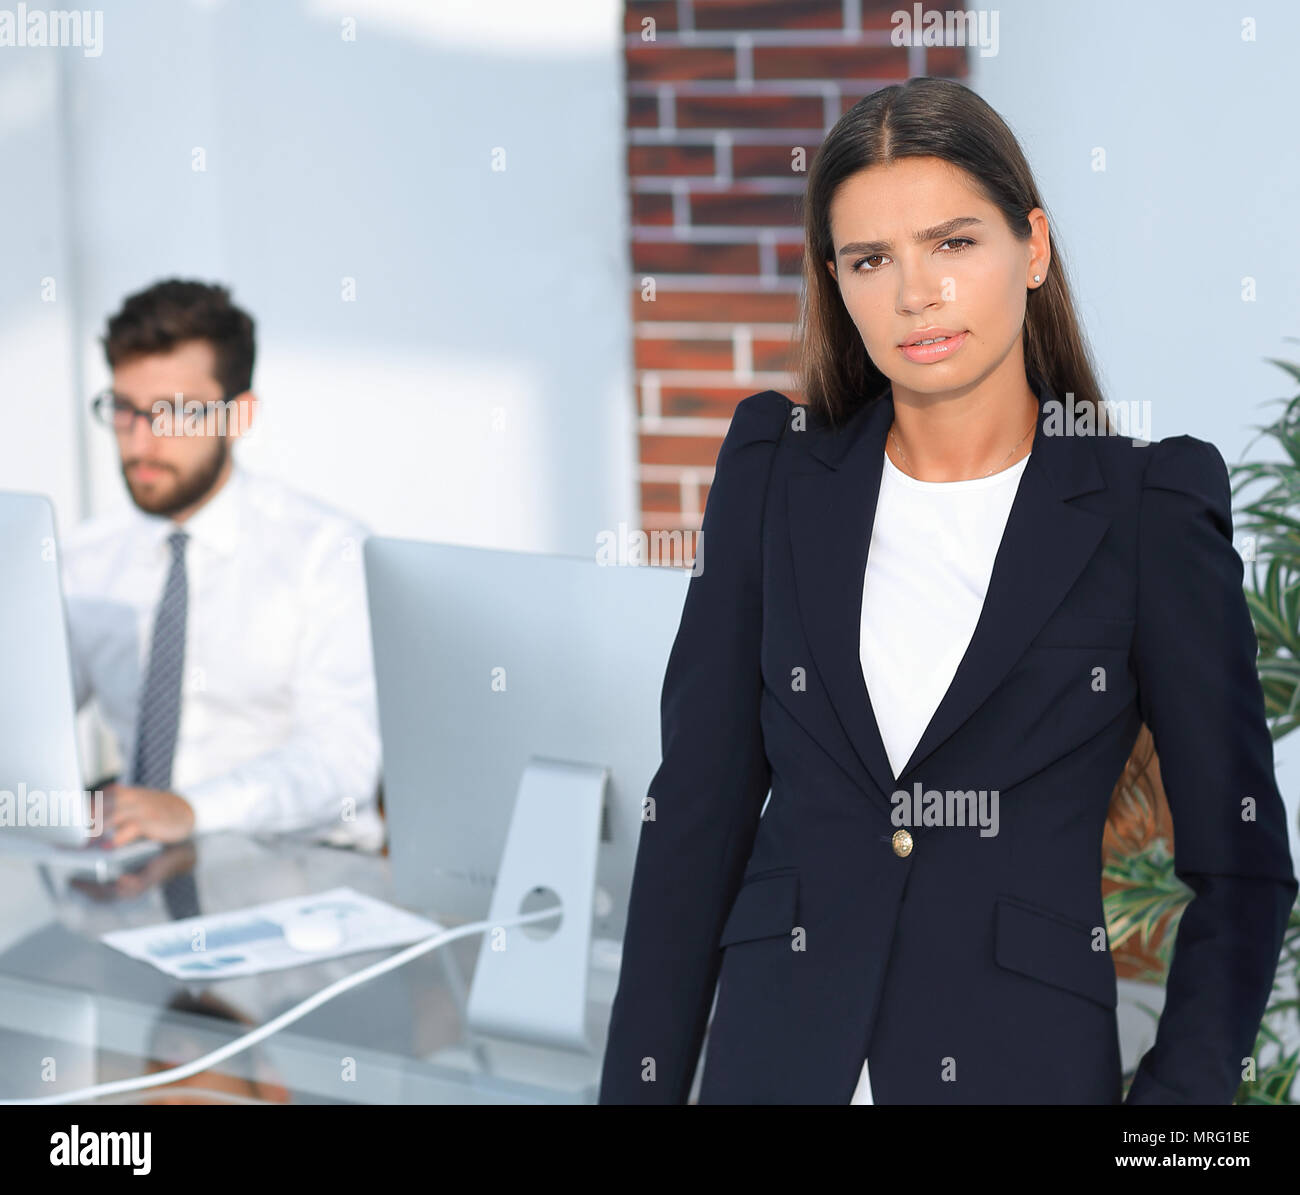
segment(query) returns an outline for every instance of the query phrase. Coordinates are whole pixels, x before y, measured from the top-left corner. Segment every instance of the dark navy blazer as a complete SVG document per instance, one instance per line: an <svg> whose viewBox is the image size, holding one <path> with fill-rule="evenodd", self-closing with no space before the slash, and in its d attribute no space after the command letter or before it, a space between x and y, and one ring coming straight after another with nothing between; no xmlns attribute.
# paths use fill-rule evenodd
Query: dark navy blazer
<svg viewBox="0 0 1300 1195"><path fill-rule="evenodd" d="M773 390L742 400L719 452L692 577L662 690L662 762L653 779L638 845L620 976L603 1066L601 1103L685 1103L708 1026L700 1103L849 1103L866 1056L876 1103L1119 1103L1122 1096L1115 971L1105 934L1100 875L1107 803L1142 722L1151 727L1174 823L1176 872L1196 895L1182 915L1155 1044L1142 1058L1127 1103L1231 1103L1265 1009L1296 884L1257 668L1257 641L1242 588L1243 562L1233 546L1228 471L1216 447L1186 434L1142 445L1122 436L1053 434L1053 393L1035 380L1040 418L994 565L982 613L951 684L900 777L892 774L859 664L863 581L893 399L887 391L834 429ZM911 825L912 849L896 842L890 793L997 790L1000 832L987 837L971 826Z"/></svg>

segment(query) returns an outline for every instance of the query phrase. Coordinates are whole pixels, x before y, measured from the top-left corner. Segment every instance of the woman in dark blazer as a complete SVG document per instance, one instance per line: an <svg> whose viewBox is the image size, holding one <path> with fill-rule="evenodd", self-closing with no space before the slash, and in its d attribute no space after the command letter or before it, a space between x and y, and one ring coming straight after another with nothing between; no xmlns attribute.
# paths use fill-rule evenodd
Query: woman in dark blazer
<svg viewBox="0 0 1300 1195"><path fill-rule="evenodd" d="M807 187L802 381L806 407L770 390L742 400L720 450L678 635L662 693L662 761L647 796L601 1085L601 1103L686 1103L712 1010L699 1096L701 1103L851 1103L867 1062L873 1103L1120 1103L1116 973L1107 945L1100 880L1107 807L1144 723L1150 729L1175 827L1175 871L1196 893L1181 919L1155 1044L1142 1058L1126 1103L1231 1103L1258 1033L1296 886L1232 527L1227 468L1213 444L1182 434L1150 443L1115 434L1103 408L1028 163L1004 123L975 94L953 82L922 78L872 94L843 116L819 151ZM969 644L900 774L894 775L860 662L862 604L883 469L927 483L991 476L1022 466ZM997 805L995 834L952 816L979 793ZM924 333L950 335L931 348L902 347Z"/></svg>

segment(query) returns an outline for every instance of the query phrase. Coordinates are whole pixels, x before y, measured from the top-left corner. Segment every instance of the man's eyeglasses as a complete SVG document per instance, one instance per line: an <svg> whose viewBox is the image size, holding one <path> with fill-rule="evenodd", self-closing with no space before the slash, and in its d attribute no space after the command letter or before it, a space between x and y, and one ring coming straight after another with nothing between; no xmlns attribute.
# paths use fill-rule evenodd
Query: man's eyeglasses
<svg viewBox="0 0 1300 1195"><path fill-rule="evenodd" d="M155 436L171 436L179 434L204 434L208 431L207 414L213 410L224 411L234 399L199 400L178 395L173 399L157 401L151 409L141 409L122 396L109 389L95 395L91 402L91 409L98 422L120 434L129 435L137 418L144 420Z"/></svg>

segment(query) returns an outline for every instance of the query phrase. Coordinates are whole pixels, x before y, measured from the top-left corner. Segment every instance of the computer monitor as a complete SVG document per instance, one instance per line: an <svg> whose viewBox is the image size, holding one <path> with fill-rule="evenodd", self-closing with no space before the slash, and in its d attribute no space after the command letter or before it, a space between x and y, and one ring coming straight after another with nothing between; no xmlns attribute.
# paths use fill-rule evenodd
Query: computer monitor
<svg viewBox="0 0 1300 1195"><path fill-rule="evenodd" d="M36 814L41 822L70 820L56 808L42 809L42 795L75 793L84 804L83 782L76 741L74 696L52 506L47 498L38 494L0 493L0 573L6 580L0 591L0 799L10 809L0 809L0 833L38 831L49 840L75 844L86 836L84 825L30 824Z"/></svg>
<svg viewBox="0 0 1300 1195"><path fill-rule="evenodd" d="M364 548L383 752L383 787L395 891L404 904L445 919L486 918L521 779L532 757L609 768L597 861L593 936L621 940L645 797L661 759L659 700L668 659L680 621L691 571L677 566L608 566L594 559L371 537Z"/></svg>
<svg viewBox="0 0 1300 1195"><path fill-rule="evenodd" d="M118 847L104 847L103 795L85 791L77 741L75 700L53 508L45 495L1 492L0 501L0 627L0 851L29 855L43 861L101 870L152 854L158 845L141 840Z"/></svg>

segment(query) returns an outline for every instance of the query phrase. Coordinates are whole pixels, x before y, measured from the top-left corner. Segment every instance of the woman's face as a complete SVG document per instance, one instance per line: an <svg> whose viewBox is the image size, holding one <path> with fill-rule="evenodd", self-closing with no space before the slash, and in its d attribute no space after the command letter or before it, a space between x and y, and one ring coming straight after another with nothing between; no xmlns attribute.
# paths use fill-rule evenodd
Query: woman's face
<svg viewBox="0 0 1300 1195"><path fill-rule="evenodd" d="M1029 216L1033 233L1028 243L1015 239L998 209L979 194L963 171L937 158L909 158L857 172L838 187L829 209L835 259L828 264L870 359L900 392L925 395L968 389L1001 370L1023 381L1022 329L1028 288L1035 272L1046 277L1049 252L1046 215L1036 207ZM903 344L927 327L953 333L946 344L904 350Z"/></svg>

